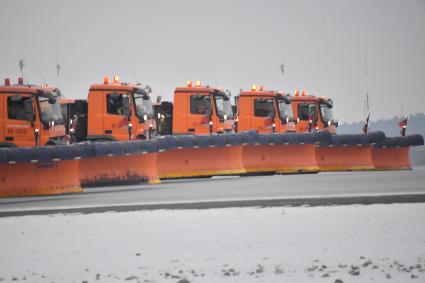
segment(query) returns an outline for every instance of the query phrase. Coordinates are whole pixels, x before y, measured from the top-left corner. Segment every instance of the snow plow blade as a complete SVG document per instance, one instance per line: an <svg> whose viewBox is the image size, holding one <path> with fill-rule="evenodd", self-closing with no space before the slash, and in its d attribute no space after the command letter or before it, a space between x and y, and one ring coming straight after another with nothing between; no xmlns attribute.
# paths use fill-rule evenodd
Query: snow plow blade
<svg viewBox="0 0 425 283"><path fill-rule="evenodd" d="M325 141L318 146L316 150L316 158L321 172L346 171L359 171L374 170L375 168L372 158L372 149L371 145L386 139L384 133L380 132L376 132L365 135L337 135L331 136L327 143Z"/></svg>
<svg viewBox="0 0 425 283"><path fill-rule="evenodd" d="M55 147L49 147L31 148L27 147L17 148L6 148L0 150L0 197L30 196L39 195L51 195L71 193L77 193L82 191L80 184L78 172L79 165L78 154L78 150L73 146L59 146Z"/></svg>
<svg viewBox="0 0 425 283"><path fill-rule="evenodd" d="M315 140L318 134L282 134L260 135L247 134L247 138L243 139L246 141L243 148L243 161L246 171L251 174L256 173L317 173L319 170L315 156Z"/></svg>
<svg viewBox="0 0 425 283"><path fill-rule="evenodd" d="M239 135L205 135L203 136L168 136L159 138L156 140L159 149L158 158L158 173L160 179L182 178L205 177L217 175L237 175L246 173L242 161L242 148Z"/></svg>
<svg viewBox="0 0 425 283"><path fill-rule="evenodd" d="M79 172L80 180L83 187L105 186L112 185L122 185L146 183L159 183L157 171L157 151L156 144L151 141L131 141L127 142L107 142L80 144L81 158Z"/></svg>
<svg viewBox="0 0 425 283"><path fill-rule="evenodd" d="M372 157L374 165L376 170L407 170L411 169L411 166L409 156L409 146L417 146L424 145L424 138L420 135L411 135L406 137L401 137L387 138L379 143L375 144L372 150Z"/></svg>

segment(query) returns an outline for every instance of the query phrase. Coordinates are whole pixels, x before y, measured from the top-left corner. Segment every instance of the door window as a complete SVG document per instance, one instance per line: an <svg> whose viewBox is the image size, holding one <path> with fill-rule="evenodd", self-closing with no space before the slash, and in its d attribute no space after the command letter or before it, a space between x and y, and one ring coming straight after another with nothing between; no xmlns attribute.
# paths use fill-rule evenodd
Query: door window
<svg viewBox="0 0 425 283"><path fill-rule="evenodd" d="M316 115L317 109L316 110L316 105L311 103L299 103L298 106L298 117L300 120L304 120L306 121L310 120L312 116Z"/></svg>
<svg viewBox="0 0 425 283"><path fill-rule="evenodd" d="M259 117L274 117L274 100L272 99L268 99L260 98L254 100L254 116Z"/></svg>
<svg viewBox="0 0 425 283"><path fill-rule="evenodd" d="M198 94L190 96L190 110L191 114L197 114L202 115L211 114L211 99L210 95L203 95Z"/></svg>
<svg viewBox="0 0 425 283"><path fill-rule="evenodd" d="M112 115L116 115L127 116L131 115L130 107L129 98L128 94L116 93L112 93L114 94L108 94L107 97L107 113Z"/></svg>
<svg viewBox="0 0 425 283"><path fill-rule="evenodd" d="M8 119L19 120L25 120L30 121L32 120L34 115L33 108L33 102L31 97L30 97L11 96L7 98L8 118Z"/></svg>

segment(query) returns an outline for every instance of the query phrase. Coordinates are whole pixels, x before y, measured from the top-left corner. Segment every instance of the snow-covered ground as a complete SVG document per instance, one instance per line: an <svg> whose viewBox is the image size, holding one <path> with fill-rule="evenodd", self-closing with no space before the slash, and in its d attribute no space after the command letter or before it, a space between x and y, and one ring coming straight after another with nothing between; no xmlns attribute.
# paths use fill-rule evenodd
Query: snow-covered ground
<svg viewBox="0 0 425 283"><path fill-rule="evenodd" d="M270 282L425 282L425 204L394 204L390 205L312 207L236 208L197 210L165 210L77 215L24 216L0 218L0 282L20 281L33 282Z"/></svg>

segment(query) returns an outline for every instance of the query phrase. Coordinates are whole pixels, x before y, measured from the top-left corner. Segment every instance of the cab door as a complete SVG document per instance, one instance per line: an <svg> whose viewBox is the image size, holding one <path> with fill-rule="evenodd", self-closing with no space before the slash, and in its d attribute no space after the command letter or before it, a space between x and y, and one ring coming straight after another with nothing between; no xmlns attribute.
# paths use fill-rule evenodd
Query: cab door
<svg viewBox="0 0 425 283"><path fill-rule="evenodd" d="M252 128L256 130L260 133L273 133L273 128L274 120L276 117L276 111L275 107L274 98L265 98L255 97L253 100Z"/></svg>
<svg viewBox="0 0 425 283"><path fill-rule="evenodd" d="M35 117L35 102L33 96L30 94L7 94L6 97L5 105L4 127L5 129L3 142L15 144L17 146L35 146L35 137L34 133Z"/></svg>
<svg viewBox="0 0 425 283"><path fill-rule="evenodd" d="M187 127L187 132L190 134L210 134L210 121L214 122L213 123L213 128L217 123L219 121L214 121L213 118L212 95L208 94L195 93L188 96L189 108Z"/></svg>
<svg viewBox="0 0 425 283"><path fill-rule="evenodd" d="M128 126L129 122L129 117L131 117L130 96L128 93L112 91L105 94L105 100L106 106L105 108L106 110L104 118L104 135L112 138L116 140L129 140L129 130Z"/></svg>
<svg viewBox="0 0 425 283"><path fill-rule="evenodd" d="M237 98L237 101L235 97L235 103L237 108L238 126L238 131L243 131L252 130L252 119L253 113L252 108L253 110L252 103L253 97L241 95Z"/></svg>

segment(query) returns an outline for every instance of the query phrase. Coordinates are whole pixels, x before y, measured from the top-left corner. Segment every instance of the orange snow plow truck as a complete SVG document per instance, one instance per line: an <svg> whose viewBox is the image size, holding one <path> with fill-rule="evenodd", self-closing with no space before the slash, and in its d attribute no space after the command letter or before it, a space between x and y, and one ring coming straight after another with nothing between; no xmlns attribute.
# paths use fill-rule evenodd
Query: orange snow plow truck
<svg viewBox="0 0 425 283"><path fill-rule="evenodd" d="M186 86L176 88L174 94L174 100L173 104L169 102L162 102L158 107L156 111L159 118L159 127L163 129L160 133L164 135L171 134L175 135L192 134L235 133L235 121L232 106L230 100L231 93L222 89L208 86L202 86L199 80L193 87L192 82L189 80Z"/></svg>
<svg viewBox="0 0 425 283"><path fill-rule="evenodd" d="M23 78L19 78L17 84L11 84L9 79L5 78L4 85L0 85L0 147L17 147L55 145L66 143L64 122L60 108L60 93L59 89L49 87L48 85L40 86L25 84Z"/></svg>
<svg viewBox="0 0 425 283"><path fill-rule="evenodd" d="M239 95L235 100L237 115L237 131L248 131L253 130L259 133L274 133L295 132L295 121L292 113L291 104L291 96L276 91L264 90L264 86L255 87L257 86L253 84L250 91L241 91Z"/></svg>
<svg viewBox="0 0 425 283"><path fill-rule="evenodd" d="M65 117L67 131L70 135L73 141L82 141L86 140L97 141L113 141L143 139L148 139L156 134L156 123L154 117L153 107L150 96L151 88L140 84L120 83L119 78L115 76L113 82L109 84L109 79L105 76L103 84L95 84L90 87L87 100L81 99L64 99L61 104L63 117Z"/></svg>
<svg viewBox="0 0 425 283"><path fill-rule="evenodd" d="M336 134L336 129L338 126L338 121L334 119L332 112L333 107L333 103L332 99L325 97L319 97L310 95L306 95L305 91L303 91L300 97L298 90L296 90L291 102L293 112L295 117L298 122L296 125L296 132L327 131L332 134Z"/></svg>

